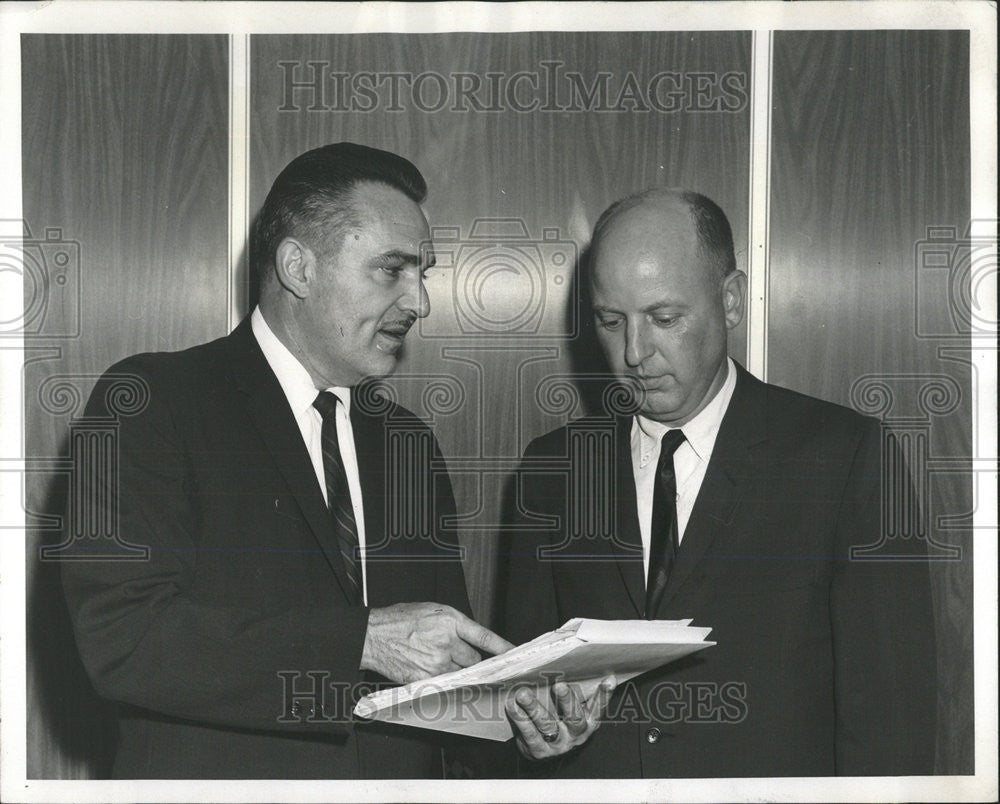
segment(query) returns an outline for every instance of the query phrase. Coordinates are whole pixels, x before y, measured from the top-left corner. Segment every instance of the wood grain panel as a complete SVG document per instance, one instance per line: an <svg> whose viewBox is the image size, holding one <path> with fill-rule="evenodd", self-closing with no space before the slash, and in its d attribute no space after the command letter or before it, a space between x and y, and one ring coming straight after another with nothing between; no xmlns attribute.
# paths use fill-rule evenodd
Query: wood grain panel
<svg viewBox="0 0 1000 804"><path fill-rule="evenodd" d="M928 237L928 227L956 227L959 237L968 224L970 196L968 34L960 31L874 31L866 32L779 32L775 33L769 316L769 378L776 383L849 405L853 383L865 375L905 374L931 381L938 373L952 379L962 398L954 413L931 417L931 457L966 458L971 455L971 392L969 364L939 356L941 346L968 352L968 337L952 337L968 325L968 314L951 298L940 269L921 268L918 245ZM939 600L940 733L938 759L940 773L972 772L972 557L971 532L959 529L940 536L962 550L963 560L935 567L935 591ZM972 510L971 475L956 474L932 478L936 514L958 515ZM913 398L904 398L908 379L886 378L899 398L889 417L921 415ZM962 296L960 275L951 295Z"/></svg>
<svg viewBox="0 0 1000 804"><path fill-rule="evenodd" d="M466 240L477 218L511 218L523 222L530 241L538 242L547 227L579 254L599 213L618 197L655 185L689 186L711 196L727 211L732 222L740 266L746 267L749 111L735 92L729 100L735 111L688 109L711 104L711 96L696 96L695 86L719 87L723 73L735 73L746 98L749 94L749 35L737 32L659 33L549 33L258 37L252 40L251 210L258 209L276 173L299 152L328 142L351 140L401 153L423 170L431 190L425 207L432 227L456 227ZM432 416L447 459L466 470L453 472L460 510L468 514L460 537L469 552L465 570L475 611L488 622L494 594L499 507L511 467L527 440L564 422L571 410L559 408L547 413L535 400L535 389L546 376L595 367L590 340L566 341L568 301L576 291L568 270L555 264L551 249L544 245L540 257L521 256L524 273L484 280L487 295L514 312L529 306L544 286L543 325L529 338L493 330L475 337L456 319L461 307L472 303L456 292L458 272L439 268L428 282L433 311L408 349L400 374L452 374L465 393L465 403L449 414ZM424 111L403 91L394 112L385 89L372 110L338 110L348 99L332 93L337 79L326 82L323 98L307 88L286 92L288 74L300 82L314 78L309 62L321 62L325 72L433 74L443 76L450 93L459 72L479 77L481 111L453 95L439 111ZM668 90L680 88L682 109L659 112L646 98L614 108L632 73L641 95L658 73L679 73L680 81L661 79L657 100L669 109ZM431 418L421 398L422 382L401 379L396 382L403 404ZM569 73L579 73L585 95L606 72L608 99L587 102L571 92ZM509 82L519 71L538 78L521 78L513 102L489 94L492 73ZM422 78L424 108L437 106L437 78ZM516 111L513 106L533 101L563 110ZM744 360L746 334L741 329L732 345L733 354ZM542 273L534 285L525 275L535 263ZM557 94L546 94L548 75L556 74Z"/></svg>
<svg viewBox="0 0 1000 804"><path fill-rule="evenodd" d="M61 239L77 245L63 285L52 284L48 309L35 335L25 344L26 455L41 458L65 455L69 413L52 413L39 403L42 383L59 375L75 375L70 382L85 400L98 374L124 356L141 351L180 349L226 333L227 253L227 42L220 36L27 35L22 38L23 196L24 219L35 241L46 241L46 229L59 228ZM28 530L28 777L82 778L105 772L109 734L75 651L58 580L58 566L37 561L37 545L57 540L53 532L38 527ZM26 496L29 522L62 514L66 490L56 474L35 472L27 477ZM26 309L39 285L26 281ZM36 246L34 253L52 252L59 240Z"/></svg>

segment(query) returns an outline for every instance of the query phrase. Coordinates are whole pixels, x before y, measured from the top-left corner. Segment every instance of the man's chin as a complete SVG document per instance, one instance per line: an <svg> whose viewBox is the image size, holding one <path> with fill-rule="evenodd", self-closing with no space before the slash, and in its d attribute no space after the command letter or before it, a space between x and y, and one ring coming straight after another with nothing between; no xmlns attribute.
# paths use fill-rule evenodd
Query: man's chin
<svg viewBox="0 0 1000 804"><path fill-rule="evenodd" d="M658 390L647 390L640 402L639 413L646 418L665 424L671 424L682 419L686 416L684 400L679 398L677 394Z"/></svg>
<svg viewBox="0 0 1000 804"><path fill-rule="evenodd" d="M400 350L389 352L375 349L368 359L365 372L365 376L368 378L386 377L394 373L398 365L400 354Z"/></svg>

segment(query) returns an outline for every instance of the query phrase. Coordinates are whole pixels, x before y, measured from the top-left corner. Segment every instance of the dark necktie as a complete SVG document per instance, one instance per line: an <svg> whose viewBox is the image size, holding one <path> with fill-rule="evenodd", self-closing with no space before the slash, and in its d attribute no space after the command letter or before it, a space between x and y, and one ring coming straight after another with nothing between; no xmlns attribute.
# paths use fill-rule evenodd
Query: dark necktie
<svg viewBox="0 0 1000 804"><path fill-rule="evenodd" d="M363 602L362 573L360 562L358 531L353 509L348 482L339 447L336 422L336 411L339 400L333 392L323 391L317 397L313 404L322 416L321 443L328 504L337 545L343 559L347 577L351 587L352 603L359 605Z"/></svg>
<svg viewBox="0 0 1000 804"><path fill-rule="evenodd" d="M667 430L662 438L655 480L650 531L650 552L645 605L645 619L653 619L663 595L678 548L678 528L676 504L676 479L673 460L674 453L685 440L683 432L678 429Z"/></svg>

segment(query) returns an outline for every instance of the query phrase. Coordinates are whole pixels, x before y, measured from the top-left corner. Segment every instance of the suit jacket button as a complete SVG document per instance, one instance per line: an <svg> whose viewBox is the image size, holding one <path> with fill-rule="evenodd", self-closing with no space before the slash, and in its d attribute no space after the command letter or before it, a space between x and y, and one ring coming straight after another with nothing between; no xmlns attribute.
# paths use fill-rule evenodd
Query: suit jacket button
<svg viewBox="0 0 1000 804"><path fill-rule="evenodd" d="M649 729L646 733L646 739L650 744L654 744L658 742L661 736L661 733L659 729L655 727Z"/></svg>
<svg viewBox="0 0 1000 804"><path fill-rule="evenodd" d="M299 701L293 701L291 709L291 713L295 718L302 719L303 715L308 718L313 718L315 715L315 706L311 704L307 706L303 706Z"/></svg>

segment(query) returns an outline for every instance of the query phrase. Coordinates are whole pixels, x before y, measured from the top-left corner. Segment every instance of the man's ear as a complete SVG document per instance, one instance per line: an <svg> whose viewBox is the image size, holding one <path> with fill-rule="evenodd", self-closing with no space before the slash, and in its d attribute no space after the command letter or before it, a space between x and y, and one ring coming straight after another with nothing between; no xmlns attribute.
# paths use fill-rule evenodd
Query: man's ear
<svg viewBox="0 0 1000 804"><path fill-rule="evenodd" d="M747 276L744 272L737 270L725 277L722 284L722 298L727 328L733 329L740 324L744 317L748 283Z"/></svg>
<svg viewBox="0 0 1000 804"><path fill-rule="evenodd" d="M315 274L315 256L313 252L296 238L287 237L278 244L275 254L275 275L282 287L301 300L309 295L311 281Z"/></svg>

